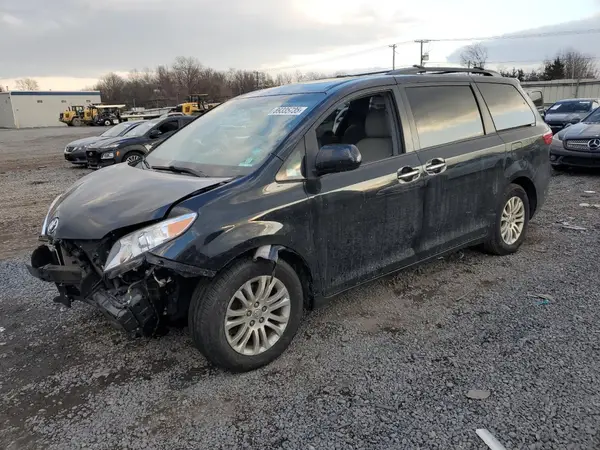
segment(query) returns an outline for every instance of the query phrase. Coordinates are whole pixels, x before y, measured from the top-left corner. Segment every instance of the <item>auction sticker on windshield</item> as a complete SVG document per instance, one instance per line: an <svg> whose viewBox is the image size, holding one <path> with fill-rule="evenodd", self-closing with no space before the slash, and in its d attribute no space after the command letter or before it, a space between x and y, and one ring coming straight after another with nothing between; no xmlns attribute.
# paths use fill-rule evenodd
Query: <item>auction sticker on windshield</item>
<svg viewBox="0 0 600 450"><path fill-rule="evenodd" d="M285 107L277 107L272 110L268 115L285 115L296 116L302 114L307 108L308 107L301 106L295 107L287 106Z"/></svg>

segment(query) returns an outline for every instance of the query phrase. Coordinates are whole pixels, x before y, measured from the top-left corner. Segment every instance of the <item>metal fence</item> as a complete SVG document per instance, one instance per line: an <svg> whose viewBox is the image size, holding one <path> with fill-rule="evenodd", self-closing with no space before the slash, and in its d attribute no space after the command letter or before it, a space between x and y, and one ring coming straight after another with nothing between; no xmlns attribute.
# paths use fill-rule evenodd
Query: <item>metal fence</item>
<svg viewBox="0 0 600 450"><path fill-rule="evenodd" d="M547 106L557 101L570 98L593 98L600 99L600 79L588 79L582 80L567 79L563 80L524 82L520 83L525 90L539 90L543 92L544 102Z"/></svg>

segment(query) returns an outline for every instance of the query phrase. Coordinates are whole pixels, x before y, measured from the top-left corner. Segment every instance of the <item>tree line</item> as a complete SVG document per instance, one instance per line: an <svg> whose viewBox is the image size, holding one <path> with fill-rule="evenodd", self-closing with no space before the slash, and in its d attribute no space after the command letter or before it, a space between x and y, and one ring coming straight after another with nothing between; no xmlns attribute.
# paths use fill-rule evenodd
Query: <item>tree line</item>
<svg viewBox="0 0 600 450"><path fill-rule="evenodd" d="M176 58L170 66L164 65L159 66L155 69L134 70L124 77L113 72L105 75L91 89L100 91L103 103L124 103L131 107L156 107L169 106L179 103L184 102L187 96L193 94L208 94L207 101L220 102L232 97L259 89L272 87L291 83L326 78L327 74L315 72L304 73L299 71L292 73L283 73L273 76L263 71L236 70L220 71L202 65L197 58L180 56Z"/></svg>
<svg viewBox="0 0 600 450"><path fill-rule="evenodd" d="M556 53L554 57L544 61L542 65L538 68L527 71L521 68L515 67L511 69L500 69L499 72L502 76L508 77L517 78L521 81L546 81L566 79L573 79L580 80L600 77L600 71L594 57L589 56L574 50L563 50ZM465 48L460 56L462 66L470 67L476 67L485 68L488 60L488 53L486 48L481 44L473 44Z"/></svg>

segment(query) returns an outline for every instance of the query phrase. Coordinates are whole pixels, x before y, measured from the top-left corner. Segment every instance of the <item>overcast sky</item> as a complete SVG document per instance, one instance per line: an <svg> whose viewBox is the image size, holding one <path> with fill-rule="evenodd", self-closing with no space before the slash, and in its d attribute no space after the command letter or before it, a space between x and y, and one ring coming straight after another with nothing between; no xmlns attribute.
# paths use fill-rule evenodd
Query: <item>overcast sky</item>
<svg viewBox="0 0 600 450"><path fill-rule="evenodd" d="M542 31L600 28L600 0L509 0L489 2L482 0L428 0L410 1L388 0L14 0L0 0L0 83L11 87L17 77L35 77L43 89L78 89L91 84L100 76L111 71L123 72L170 63L178 55L198 57L203 64L219 69L235 68L273 70L279 68L330 71L392 66L392 51L387 45L421 38L444 39L491 36L534 30L543 26ZM563 37L559 40L546 38L493 41L488 43L491 61L508 61L507 66L515 65L511 61L537 61L551 55L558 45L575 48L600 58L600 48L594 42L600 42L600 33L587 35ZM457 49L470 42L434 42L426 46L432 61L456 60ZM403 43L397 47L396 65L409 65L418 62L419 45Z"/></svg>

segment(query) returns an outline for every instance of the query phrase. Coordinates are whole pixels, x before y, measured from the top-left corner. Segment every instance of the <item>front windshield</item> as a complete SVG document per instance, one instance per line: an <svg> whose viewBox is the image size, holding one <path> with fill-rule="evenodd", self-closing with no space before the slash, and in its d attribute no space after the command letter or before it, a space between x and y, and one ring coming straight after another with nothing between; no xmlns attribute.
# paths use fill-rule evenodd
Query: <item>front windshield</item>
<svg viewBox="0 0 600 450"><path fill-rule="evenodd" d="M551 114L556 113L556 114L573 113L585 113L590 111L591 109L592 102L588 100L583 100L579 101L557 102L546 111Z"/></svg>
<svg viewBox="0 0 600 450"><path fill-rule="evenodd" d="M103 133L100 135L103 137L115 137L119 136L131 127L137 125L134 123L129 122L124 122L114 126Z"/></svg>
<svg viewBox="0 0 600 450"><path fill-rule="evenodd" d="M581 121L583 122L590 123L600 123L600 108L597 108L590 114L585 118Z"/></svg>
<svg viewBox="0 0 600 450"><path fill-rule="evenodd" d="M150 165L164 166L173 165L189 167L200 171L209 176L232 176L249 173L279 146L296 125L307 116L309 112L325 98L325 94L319 93L280 95L233 99L219 106L193 122L171 137L153 150L146 159Z"/></svg>
<svg viewBox="0 0 600 450"><path fill-rule="evenodd" d="M157 120L150 120L148 121L143 121L142 123L130 130L125 133L124 136L129 137L138 137L144 135L148 131L154 127L158 122Z"/></svg>

